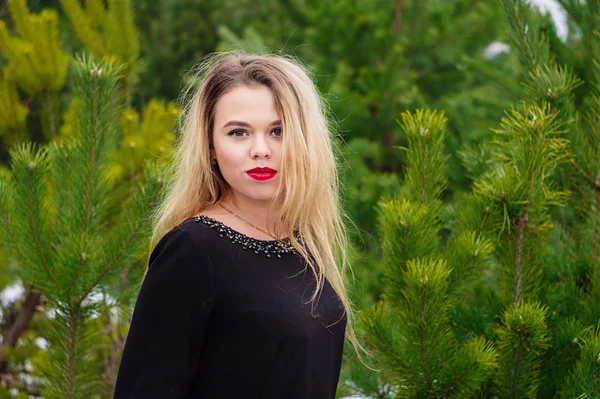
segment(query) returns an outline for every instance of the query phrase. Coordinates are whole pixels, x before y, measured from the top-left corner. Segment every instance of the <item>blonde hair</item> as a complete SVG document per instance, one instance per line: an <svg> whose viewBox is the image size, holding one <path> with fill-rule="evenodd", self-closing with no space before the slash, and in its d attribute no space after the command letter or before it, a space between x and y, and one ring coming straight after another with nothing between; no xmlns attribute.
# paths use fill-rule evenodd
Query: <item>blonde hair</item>
<svg viewBox="0 0 600 399"><path fill-rule="evenodd" d="M183 92L182 99L184 111L179 126L180 135L176 143L171 164L166 173L166 188L152 218L151 250L164 234L185 220L219 203L227 192L227 184L216 166L211 163L210 156L215 105L223 94L239 86L264 85L272 91L281 120L283 133L280 173L280 185L271 202L269 212L276 211L275 235L288 237L314 274L317 286L311 298L312 310L326 278L342 301L347 319L346 335L360 358L359 350L371 355L358 341L353 326L353 313L346 290L343 277L349 264L348 259L349 241L343 213L340 208L339 183L333 145L335 141L326 117L327 110L307 70L298 62L288 57L276 55L250 55L239 51L215 54L205 59L194 72L191 85ZM293 230L297 229L306 248L296 240ZM197 89L195 82L202 82Z"/></svg>

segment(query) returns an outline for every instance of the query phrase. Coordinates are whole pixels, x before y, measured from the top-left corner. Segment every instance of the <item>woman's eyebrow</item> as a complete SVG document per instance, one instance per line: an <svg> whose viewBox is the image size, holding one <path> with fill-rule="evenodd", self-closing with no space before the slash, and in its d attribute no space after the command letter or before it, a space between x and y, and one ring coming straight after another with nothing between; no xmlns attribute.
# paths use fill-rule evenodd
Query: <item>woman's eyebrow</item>
<svg viewBox="0 0 600 399"><path fill-rule="evenodd" d="M231 120L229 121L223 125L223 128L230 126L236 126L251 127L250 124L247 123L242 121Z"/></svg>
<svg viewBox="0 0 600 399"><path fill-rule="evenodd" d="M229 121L223 125L223 128L230 126L236 126L251 127L251 125L243 121L231 120ZM276 126L281 125L281 120L277 120L275 121L270 123L269 126Z"/></svg>

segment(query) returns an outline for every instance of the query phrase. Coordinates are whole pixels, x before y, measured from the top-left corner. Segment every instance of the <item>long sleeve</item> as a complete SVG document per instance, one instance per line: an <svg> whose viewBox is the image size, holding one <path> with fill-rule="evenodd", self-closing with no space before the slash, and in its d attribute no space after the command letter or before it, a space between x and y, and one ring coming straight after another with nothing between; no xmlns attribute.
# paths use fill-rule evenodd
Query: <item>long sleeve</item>
<svg viewBox="0 0 600 399"><path fill-rule="evenodd" d="M187 231L177 227L166 234L155 247L150 258L148 272L143 282L136 302L117 377L114 399L142 399L165 398L174 399L186 397L191 386L197 367L205 330L208 324L215 300L215 288L213 266L203 242Z"/></svg>

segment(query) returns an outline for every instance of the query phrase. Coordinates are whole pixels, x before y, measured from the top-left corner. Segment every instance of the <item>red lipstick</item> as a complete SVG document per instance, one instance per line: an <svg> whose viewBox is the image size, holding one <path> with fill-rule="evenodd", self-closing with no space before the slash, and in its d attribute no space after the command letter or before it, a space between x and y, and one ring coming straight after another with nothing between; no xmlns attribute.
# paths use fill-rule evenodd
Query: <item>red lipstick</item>
<svg viewBox="0 0 600 399"><path fill-rule="evenodd" d="M262 181L271 179L272 178L276 175L277 171L268 167L256 167L246 172L250 177L256 180Z"/></svg>

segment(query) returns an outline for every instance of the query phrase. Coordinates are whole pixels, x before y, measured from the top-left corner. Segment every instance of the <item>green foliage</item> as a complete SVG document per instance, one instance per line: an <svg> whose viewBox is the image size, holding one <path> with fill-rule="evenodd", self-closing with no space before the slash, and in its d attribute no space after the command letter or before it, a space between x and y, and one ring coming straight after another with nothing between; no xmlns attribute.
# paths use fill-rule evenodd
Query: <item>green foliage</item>
<svg viewBox="0 0 600 399"><path fill-rule="evenodd" d="M123 343L118 336L102 336L93 319L119 308L121 317L111 319L112 328L124 334L130 315L129 303L134 299L142 274L137 269L140 253L145 253L144 241L149 233L143 223L150 211L161 181L160 167L151 163L168 158L174 136L172 130L179 111L175 105L151 100L141 116L132 108L123 109L120 82L126 83L125 99L129 101L139 56L137 38L130 5L123 3L86 2L92 41L97 40L106 51L101 64L86 58L72 67L68 90L63 90L68 62L64 65L63 54L70 63L71 56L61 51L60 41L69 45L67 24L63 24L59 40L57 10L43 9L39 15L28 12L24 1L10 1L11 18L1 22L4 33L1 39L4 72L0 84L0 130L11 159L11 171L0 164L1 215L9 239L5 240L0 257L2 288L23 281L27 293L31 288L42 291L48 308L36 307L23 335L17 334L17 347L5 346L1 360L4 386L0 392L40 396L43 389L55 397L86 396L92 391L107 398L111 395L119 356ZM3 305L3 335L15 326L15 317L26 311L25 301L19 299ZM24 86L28 82L61 82L34 94ZM38 336L57 344L41 350L36 342ZM54 325L67 319L76 325L75 331ZM77 343L74 347L63 346L69 336ZM27 79L15 75L10 70L16 65L17 72L27 74ZM116 40L114 47L105 43L107 35ZM94 348L95 361L91 359L85 347ZM70 381L65 380L69 370L77 370ZM109 339L110 345L97 348L100 341ZM97 308L99 294L106 304ZM68 104L67 112L61 116L62 104ZM73 391L66 391L67 383L74 383ZM24 92L30 96L25 101L19 98ZM129 145L132 141L138 145L134 150ZM99 379L105 382L101 386L94 383ZM78 2L75 7L85 14ZM37 143L26 142L31 136ZM28 373L34 378L21 378ZM105 355L111 359L107 366Z"/></svg>
<svg viewBox="0 0 600 399"><path fill-rule="evenodd" d="M48 193L45 177L49 167L48 158L46 149L35 153L35 145L24 145L15 149L11 154L11 163L12 177L2 175L0 182L0 206L7 247L12 256L22 264L24 279L31 282L35 278L38 265L44 266L47 275L37 279L44 288L51 290L55 287L56 280L53 272L50 268L45 255L49 251L50 243L46 241L40 241L40 237L48 237L49 224L47 220L41 220L39 224L34 223L31 214L45 214L46 207L43 203Z"/></svg>
<svg viewBox="0 0 600 399"><path fill-rule="evenodd" d="M241 37L237 36L231 29L224 25L218 27L218 33L221 40L217 48L217 51L227 51L236 49L240 49L250 53L260 54L266 52L266 47L262 38L252 26L246 27Z"/></svg>
<svg viewBox="0 0 600 399"><path fill-rule="evenodd" d="M568 315L559 317L555 312L554 307L547 307L553 311L548 313L546 319L549 327L548 334L548 341L552 343L545 349L540 368L540 374L544 382L539 388L538 397L549 397L554 395L569 384L566 381L568 375L565 370L572 370L579 359L581 355L580 345L576 344L580 341L590 328L584 324L581 318L573 316L573 311ZM562 293L563 296L567 296L572 293L567 291L566 294ZM551 378L543 378L548 375L554 376ZM582 376L585 380L587 376Z"/></svg>
<svg viewBox="0 0 600 399"><path fill-rule="evenodd" d="M109 176L117 181L129 176L132 181L139 178L145 161L149 159L164 162L169 158L175 137L173 133L177 118L181 115L181 110L174 102L166 103L153 99L147 103L142 122L138 112L131 107L122 113L121 121L123 136L117 151L113 153L113 169Z"/></svg>
<svg viewBox="0 0 600 399"><path fill-rule="evenodd" d="M493 254L494 248L493 243L472 231L466 230L451 236L444 249L444 255L451 269L447 290L451 295L459 297L464 296L468 291L473 289L473 283L480 275L481 271L487 269L487 263Z"/></svg>
<svg viewBox="0 0 600 399"><path fill-rule="evenodd" d="M0 134L17 131L25 127L25 123L29 110L20 103L16 86L16 84L5 79L1 79L0 82Z"/></svg>
<svg viewBox="0 0 600 399"><path fill-rule="evenodd" d="M78 37L88 50L98 58L116 57L118 62L124 65L126 78L129 84L135 83L141 66L138 62L140 52L138 36L138 30L134 23L132 8L128 0L110 0L106 3L102 0L89 0L85 2L86 8L82 8L79 0L61 0L61 5L68 16Z"/></svg>
<svg viewBox="0 0 600 399"><path fill-rule="evenodd" d="M443 115L435 112L419 112L414 115L405 112L403 127L409 136L408 163L403 192L407 193L404 197L382 201L380 205L380 233L385 263L384 300L361 313L359 320L367 335L368 341L376 350L378 363L383 366L383 379L396 387L398 397L414 398L427 397L460 398L473 396L487 379L496 362L496 352L481 336L460 343L454 336L449 315L461 293L487 263L492 254L492 245L482 238L466 231L449 245L446 253L458 268L454 271L442 257L439 238L442 196L445 182L445 168L441 165L446 158L442 151L446 120Z"/></svg>
<svg viewBox="0 0 600 399"><path fill-rule="evenodd" d="M551 56L548 35L543 32L540 28L541 19L538 13L533 10L531 5L519 0L512 0L508 1L500 1L502 5L515 34L512 37L512 43L516 48L521 59L521 63L532 70L539 65L543 65L552 61Z"/></svg>
<svg viewBox="0 0 600 399"><path fill-rule="evenodd" d="M432 218L427 207L421 204L402 200L393 200L381 202L380 229L382 240L382 246L386 268L386 278L389 289L388 293L396 300L402 297L405 282L403 273L409 260L417 258L434 256L439 247L439 240L437 233L439 227Z"/></svg>
<svg viewBox="0 0 600 399"><path fill-rule="evenodd" d="M32 14L27 9L25 0L9 0L8 5L16 28L19 33L18 37L11 37L4 22L0 20L0 47L9 61L3 72L4 78L17 84L30 95L34 95L43 91L59 91L64 85L71 56L62 50L59 39L58 24L58 17L55 11L49 10L44 10L39 14Z"/></svg>
<svg viewBox="0 0 600 399"><path fill-rule="evenodd" d="M582 103L575 94L585 84L571 68L554 62L548 34L530 31L541 28L542 19L531 23L525 16L533 12L525 3L505 1L505 7L513 21L518 51L525 65L520 77L523 88L514 91L524 98L508 110L492 140L460 153L474 182L472 190L447 207L441 202L446 180L434 172L446 173L443 134L440 141L423 144L418 133L427 132L421 123L404 124L408 145L406 179L396 199L381 201L380 231L385 269L383 301L362 312L360 320L381 369L376 388L392 385L395 397L451 398L452 392L460 392L459 397L599 397L597 331L589 327L598 323L598 294L600 243L598 212L598 153L596 78L590 82L590 94ZM469 348L476 348L470 359L486 359L488 365L469 375L473 378L464 390L440 388L463 375L459 370L470 370ZM440 240L441 227L448 229L448 240ZM433 280L432 287L414 289ZM460 347L464 354L454 358ZM438 183L426 185L430 178ZM420 270L409 279L409 273ZM436 264L428 270L424 265Z"/></svg>
<svg viewBox="0 0 600 399"><path fill-rule="evenodd" d="M545 65L529 72L527 79L524 84L527 94L535 103L540 104L547 102L554 112L560 109L560 115L563 120L567 121L572 118L575 111L574 97L573 93L576 88L580 86L583 82L575 75L559 65L550 67Z"/></svg>
<svg viewBox="0 0 600 399"><path fill-rule="evenodd" d="M376 205L380 198L391 196L399 191L400 181L397 174L388 172L377 172L376 170L381 167L382 157L382 147L375 142L364 138L356 138L349 141L341 150L341 157L344 161L340 163L340 176L343 183L342 188L344 192L345 208L351 216L353 221L360 230L360 234L355 237L355 242L365 241L365 248L371 248L379 246L370 235L376 234L373 223L377 216Z"/></svg>
<svg viewBox="0 0 600 399"><path fill-rule="evenodd" d="M501 248L501 272L504 276L506 291L502 294L507 304L514 298L519 299L530 294L535 299L541 282L540 277L543 272L542 255L539 251L545 247L547 231L553 226L549 221L548 205L557 205L565 203L568 193L556 189L556 183L546 177L568 156L565 140L558 137L561 125L547 106L542 108L533 105L511 110L502 122L503 130L497 130L498 138L494 142L498 147L497 157L502 165L475 182L472 194L485 200L491 216L488 220L490 231L497 231L498 237L505 240ZM516 225L516 231L511 230Z"/></svg>
<svg viewBox="0 0 600 399"><path fill-rule="evenodd" d="M142 103L148 98L155 97L168 101L178 97L182 87L182 79L198 60L217 49L223 30L229 30L238 37L254 21L263 20L268 17L281 22L287 15L281 7L281 2L274 0L262 0L258 3L253 0L183 0L169 1L137 0L131 2L136 18L136 23L140 31L140 47L145 66L144 71L140 76L140 82L136 90ZM270 39L262 35L271 49L279 49L282 44L273 45ZM286 39L280 36L271 38L277 40Z"/></svg>
<svg viewBox="0 0 600 399"><path fill-rule="evenodd" d="M43 261L57 281L74 281L51 294L48 314L65 324L52 333L43 331L44 319L37 319L9 360L16 369L30 358L34 377L54 376L47 388L50 396L60 397L65 371L53 360L68 359L64 344L52 346L50 354L32 344L38 335L55 339L66 333L95 348L87 352L76 346L71 352L90 362L80 370L105 381L105 386L88 386L85 377L74 383L107 398L113 369L98 363L106 355L113 364L128 316L127 302L135 296L140 272L135 266L137 238L123 254L119 245L144 232L137 223L148 209L148 196L160 186L160 166L145 165L146 160L168 157L176 108L168 102L143 104L153 95L172 100L179 91L182 74L200 57L221 47L241 47L258 52L269 49L299 56L311 66L317 83L332 110L344 143L340 150L346 211L358 227L352 256L355 276L351 294L366 310L362 316L383 371L366 370L346 356L337 395L361 394L380 398L407 397L500 397L525 381L534 381L522 396L578 398L597 398L598 332L592 328L600 318L600 223L597 218L600 162L600 70L597 27L598 9L594 1L559 0L569 17L567 40L559 39L551 21L523 1L484 2L478 1L262 0L107 1L61 2L78 38L89 51L124 64L126 100L141 107L112 108L111 120L95 126L111 135L110 142L99 140L96 153L78 139L82 131L91 132L89 100L61 92L68 63L49 63L51 53L61 60L56 14L48 10L30 15L23 0L8 2L15 26L0 22L0 46L6 64L0 86L0 128L10 146L41 130L51 146L23 145L13 148L13 172L0 178L0 201L5 207L4 220L25 220L6 244L23 243L21 256L13 247L2 262L5 287L15 274L40 282L42 291L53 287ZM513 47L507 52L487 59L482 52L492 41L508 39ZM77 316L62 298L68 293L80 299L106 269L103 279L89 292ZM517 309L543 303L520 328ZM536 346L536 351L524 351L518 374L514 367L521 341ZM89 192L83 181L89 177L91 153L97 155ZM545 337L545 344L518 338L525 326L531 337ZM105 307L88 302L98 294L110 302ZM89 195L99 209L76 205ZM414 295L427 295L423 314ZM85 264L75 280L71 265ZM63 44L70 42L66 24L62 26ZM108 312L116 306L122 314L111 319ZM131 219L123 219L120 210L129 208ZM67 328L72 319L78 326L75 334ZM429 366L429 384L424 372L424 358ZM22 101L17 90L23 91L30 97ZM431 341L437 333L446 343ZM414 111L422 107L443 111ZM63 116L61 105L71 103ZM132 88L137 76L142 84Z"/></svg>
<svg viewBox="0 0 600 399"><path fill-rule="evenodd" d="M461 150L457 154L463 166L466 175L471 181L475 181L479 177L489 172L493 169L496 162L494 155L490 146L483 143L478 143L473 145L467 145Z"/></svg>
<svg viewBox="0 0 600 399"><path fill-rule="evenodd" d="M110 281L140 255L140 242L148 235L145 224L161 184L160 176L152 165L148 165L144 174L147 178L140 181L134 195L124 206L115 227L107 232L106 222L111 211L111 203L105 193L112 188L107 176L110 165L110 156L116 149L117 125L113 122L121 107L113 101L121 66L100 63L89 57L80 57L74 65L73 82L76 96L81 102L76 122L76 134L68 140L51 143L39 150L34 145L26 144L15 148L11 153L11 177L3 176L0 182L0 214L2 218L2 234L12 258L19 262L23 279L41 290L52 309L51 329L48 333L50 361L43 367L47 382L43 397L54 398L69 398L88 397L98 389L94 383L98 376L96 366L90 359L90 351L102 332L93 325L93 314L99 310L97 302L92 300L92 294L104 292L110 287L101 285L102 281ZM119 299L120 290L114 290L110 293Z"/></svg>
<svg viewBox="0 0 600 399"><path fill-rule="evenodd" d="M480 338L469 341L461 348L454 342L447 317L451 304L446 293L450 271L445 264L434 260L407 262L404 275L405 287L402 300L390 302L394 314L382 303L377 304L370 310L361 314L361 322L379 356L378 360L384 367L383 372L387 380L399 387L398 397L416 398L421 397L445 397L452 398L471 397L480 387L495 363L496 354L492 347Z"/></svg>
<svg viewBox="0 0 600 399"><path fill-rule="evenodd" d="M581 349L581 356L574 368L570 373L567 383L560 393L560 398L584 398L595 399L600 398L600 391L598 388L598 383L600 376L600 328L594 329L590 329L586 335L580 340L573 341L578 344Z"/></svg>
<svg viewBox="0 0 600 399"><path fill-rule="evenodd" d="M502 317L502 323L496 332L498 336L499 366L495 381L498 388L498 392L501 397L511 397L536 398L539 386L539 371L542 354L548 345L546 321L545 320L547 311L541 304L520 302L509 306Z"/></svg>
<svg viewBox="0 0 600 399"><path fill-rule="evenodd" d="M400 193L402 197L419 202L428 207L433 215L441 215L441 203L440 199L447 186L446 162L449 157L443 153L443 145L446 139L445 127L447 120L442 112L417 110L414 116L407 112L403 113L401 125L406 135L410 150L407 155L408 165L405 175L405 182Z"/></svg>
<svg viewBox="0 0 600 399"><path fill-rule="evenodd" d="M47 139L56 134L58 123L54 117L59 111L60 106L55 95L64 87L71 56L63 51L59 40L58 15L54 10L44 10L39 14L30 13L24 0L10 0L8 4L17 34L11 37L4 21L0 20L0 47L8 62L4 64L0 81L0 103L3 109L0 113L0 133L11 133L5 139L10 143L17 143L27 136L26 121L28 110L19 101L15 85L32 97L39 95L35 102L41 114L42 124L41 129Z"/></svg>

